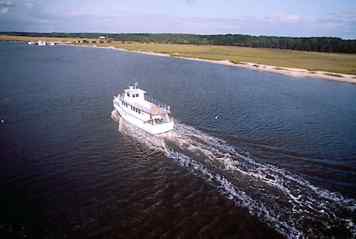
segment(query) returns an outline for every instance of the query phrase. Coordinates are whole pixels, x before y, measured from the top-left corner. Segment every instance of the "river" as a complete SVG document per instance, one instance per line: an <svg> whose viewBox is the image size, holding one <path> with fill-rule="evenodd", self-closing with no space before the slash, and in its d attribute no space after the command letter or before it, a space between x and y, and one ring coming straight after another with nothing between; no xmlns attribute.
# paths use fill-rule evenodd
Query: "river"
<svg viewBox="0 0 356 239"><path fill-rule="evenodd" d="M30 46L19 43L0 43L0 143L1 173L0 230L5 234L37 237L102 238L112 237L123 238L236 238L304 238L337 237L350 238L356 237L356 85L312 78L294 78L289 76L209 63L123 52L110 49L86 48L66 46ZM167 136L156 138L139 131L122 120L116 121L111 118L113 96L135 82L155 98L171 106L176 122L176 130Z"/></svg>

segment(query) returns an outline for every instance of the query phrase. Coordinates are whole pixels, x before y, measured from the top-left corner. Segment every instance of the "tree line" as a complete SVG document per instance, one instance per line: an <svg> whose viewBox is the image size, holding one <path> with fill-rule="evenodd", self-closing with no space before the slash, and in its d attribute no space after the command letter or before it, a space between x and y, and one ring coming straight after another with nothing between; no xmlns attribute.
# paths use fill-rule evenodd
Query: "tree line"
<svg viewBox="0 0 356 239"><path fill-rule="evenodd" d="M18 32L9 32L1 34L4 34L27 36L66 37L98 38L100 36L105 36L114 40L123 41L132 41L146 43L162 43L185 44L208 45L238 46L260 48L272 48L298 50L337 53L356 53L356 40L349 40L333 37L289 37L267 36L257 36L238 34L198 35L200 34L177 34L161 33L157 34L151 33L40 33Z"/></svg>

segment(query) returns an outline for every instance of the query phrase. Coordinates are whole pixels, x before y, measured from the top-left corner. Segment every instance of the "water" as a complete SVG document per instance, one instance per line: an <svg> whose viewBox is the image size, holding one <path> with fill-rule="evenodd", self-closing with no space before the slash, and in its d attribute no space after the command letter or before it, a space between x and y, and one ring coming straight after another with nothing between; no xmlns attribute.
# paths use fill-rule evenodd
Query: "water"
<svg viewBox="0 0 356 239"><path fill-rule="evenodd" d="M273 237L308 238L333 237L353 238L356 234L356 169L356 108L353 100L356 96L356 87L350 84L307 78L298 79L287 76L211 64L120 52L107 49L78 48L61 46L51 47L40 47L11 43L0 43L0 117L3 121L0 125L1 165L0 182L2 190L0 202L1 233L42 237L98 238L115 236L124 238L151 237L229 237L258 238ZM132 82L136 82L159 100L172 106L177 123L175 132L158 138L149 136L125 123L111 119L112 97Z"/></svg>

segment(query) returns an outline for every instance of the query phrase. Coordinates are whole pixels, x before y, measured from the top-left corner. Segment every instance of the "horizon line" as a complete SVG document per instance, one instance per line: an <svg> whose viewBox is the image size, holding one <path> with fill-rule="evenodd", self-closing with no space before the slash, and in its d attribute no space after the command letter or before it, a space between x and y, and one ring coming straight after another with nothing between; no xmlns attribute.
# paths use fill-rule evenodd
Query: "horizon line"
<svg viewBox="0 0 356 239"><path fill-rule="evenodd" d="M344 40L356 40L356 38L346 38L335 36L326 36L328 35L320 36L299 36L277 35L259 35L255 34L237 33L219 33L213 34L195 33L173 32L98 32L91 31L85 32L68 32L44 31L40 32L34 31L0 31L0 34L9 33L14 33L19 34L23 33L27 34L31 33L40 34L133 34L131 35L138 34L147 34L158 35L162 34L173 35L188 35L207 36L211 36L232 35L239 35L257 37L269 37L290 38L332 38Z"/></svg>

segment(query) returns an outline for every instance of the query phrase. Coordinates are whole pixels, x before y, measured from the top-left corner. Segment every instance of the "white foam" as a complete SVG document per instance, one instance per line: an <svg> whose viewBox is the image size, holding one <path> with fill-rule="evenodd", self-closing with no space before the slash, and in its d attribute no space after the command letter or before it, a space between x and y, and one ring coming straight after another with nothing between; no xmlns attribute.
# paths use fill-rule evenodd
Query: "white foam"
<svg viewBox="0 0 356 239"><path fill-rule="evenodd" d="M187 168L197 175L201 177L206 178L210 181L213 181L219 190L221 192L229 199L234 201L238 206L244 207L248 209L250 214L258 216L261 220L265 222L289 238L299 238L302 236L302 232L282 221L278 220L278 214L267 209L263 204L258 202L254 200L250 197L244 192L235 187L228 179L221 175L213 172L207 168L207 167L200 163L183 154L172 151L170 151L169 158L173 159L180 165Z"/></svg>
<svg viewBox="0 0 356 239"><path fill-rule="evenodd" d="M356 201L352 199L346 199L341 194L322 189L312 184L300 176L274 166L257 162L250 157L240 154L231 146L224 141L208 135L193 128L182 124L177 124L176 139L177 145L193 145L184 149L189 150L194 149L194 151L205 155L207 160L214 162L218 169L223 169L228 173L232 171L254 180L258 183L262 183L281 192L293 209L289 210L289 205L280 205L273 201L269 201L269 193L274 193L269 190L267 193L260 191L250 193L257 194L259 202L268 202L265 207L269 214L276 215L274 208L279 208L283 215L281 217L288 228L298 228L302 230L304 226L298 219L306 213L313 215L313 220L327 227L332 227L336 222L341 223L355 236L355 225L348 222L355 211L356 205ZM234 192L230 184L224 184L227 191ZM343 214L343 210L349 210L348 216ZM230 193L229 198L233 195L237 197L237 193ZM312 234L319 233L315 230ZM251 207L251 203L245 205ZM245 195L251 192L245 192ZM294 232L290 235L296 235ZM299 236L303 234L297 233ZM280 231L285 234L285 231Z"/></svg>
<svg viewBox="0 0 356 239"><path fill-rule="evenodd" d="M322 189L312 184L300 176L278 167L257 162L250 157L239 153L234 148L222 140L208 135L192 127L177 122L175 132L159 137L153 137L146 134L142 134L136 129L130 132L137 140L156 150L160 150L170 158L175 160L180 166L187 168L196 175L205 179L212 184L229 199L234 201L237 205L247 208L251 214L256 216L275 229L289 238L300 238L312 236L327 236L317 228L304 228L310 220L324 228L330 228L336 224L342 225L356 238L356 227L352 218L355 218L356 203L354 199L344 198L341 194ZM170 144L174 145L178 149L171 149ZM243 179L245 183L241 183L239 179Z"/></svg>

